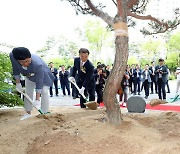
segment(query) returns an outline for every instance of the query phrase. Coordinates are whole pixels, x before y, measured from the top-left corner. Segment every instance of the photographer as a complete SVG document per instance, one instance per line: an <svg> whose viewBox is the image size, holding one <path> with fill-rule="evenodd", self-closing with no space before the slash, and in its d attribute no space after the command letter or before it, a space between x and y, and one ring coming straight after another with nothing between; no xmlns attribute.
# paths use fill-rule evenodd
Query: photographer
<svg viewBox="0 0 180 154"><path fill-rule="evenodd" d="M160 58L159 61L159 66L158 64L155 68L155 77L158 87L158 93L159 99L162 99L162 97L165 102L166 98L166 94L165 87L167 80L168 71L166 66L164 64L164 60ZM163 98L162 96L161 92L162 94L163 92Z"/></svg>
<svg viewBox="0 0 180 154"><path fill-rule="evenodd" d="M106 74L104 70L103 71L103 67L102 65L98 65L97 68L96 70L95 68L94 74L96 85L97 100L97 103L100 104L100 102L104 101L103 100L103 91L105 83Z"/></svg>

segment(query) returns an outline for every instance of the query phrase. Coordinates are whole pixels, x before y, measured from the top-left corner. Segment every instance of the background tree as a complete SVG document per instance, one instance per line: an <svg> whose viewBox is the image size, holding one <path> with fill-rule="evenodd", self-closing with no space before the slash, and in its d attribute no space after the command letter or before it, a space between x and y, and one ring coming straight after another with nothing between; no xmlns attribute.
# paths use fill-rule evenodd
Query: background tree
<svg viewBox="0 0 180 154"><path fill-rule="evenodd" d="M101 23L100 21L96 21L90 20L86 22L83 28L84 29L77 28L76 30L79 35L80 36L81 36L82 41L87 42L89 46L90 52L91 50L90 58L91 58L93 63L97 63L95 62L100 61L102 62L103 60L101 56L102 56L103 49L107 48L112 50L114 49L113 42L113 35L110 29L111 28L109 28ZM92 56L95 54L97 56Z"/></svg>
<svg viewBox="0 0 180 154"><path fill-rule="evenodd" d="M167 31L167 30L171 30L175 28L180 22L178 18L180 13L176 9L175 15L175 19L171 21L164 21L151 16L152 15L144 15L146 6L149 0L117 0L116 2L112 0L112 3L117 7L117 13L113 19L109 14L103 12L103 7L106 7L101 3L96 2L94 5L91 0L67 0L76 10L78 12L85 14L91 14L95 15L99 17L106 22L109 26L113 28L116 37L115 40L115 46L116 50L115 59L112 71L106 83L104 93L104 101L106 108L108 118L110 123L117 125L121 123L122 118L120 112L120 108L116 98L116 94L119 87L127 64L128 56L128 25L127 21L128 21L127 17L135 18L142 20L148 20L150 21L149 25L152 29L152 31L148 31L151 29L142 29L143 34L154 34L163 33Z"/></svg>

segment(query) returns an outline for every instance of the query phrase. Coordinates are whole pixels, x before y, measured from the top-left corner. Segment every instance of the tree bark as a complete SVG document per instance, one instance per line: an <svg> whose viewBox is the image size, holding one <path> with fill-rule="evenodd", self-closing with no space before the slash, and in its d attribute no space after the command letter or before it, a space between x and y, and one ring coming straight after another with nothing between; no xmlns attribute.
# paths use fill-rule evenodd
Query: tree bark
<svg viewBox="0 0 180 154"><path fill-rule="evenodd" d="M116 36L115 42L116 48L116 50L115 59L112 71L106 83L104 91L103 98L106 108L108 119L110 123L116 125L120 125L122 120L121 112L119 104L116 97L117 92L120 86L121 81L123 77L127 65L128 55L128 37L126 36ZM114 19L114 24L120 22L126 23L127 25L126 6L126 1L124 1L122 0L121 3L118 3L118 7L120 7L120 10L118 10L118 13Z"/></svg>

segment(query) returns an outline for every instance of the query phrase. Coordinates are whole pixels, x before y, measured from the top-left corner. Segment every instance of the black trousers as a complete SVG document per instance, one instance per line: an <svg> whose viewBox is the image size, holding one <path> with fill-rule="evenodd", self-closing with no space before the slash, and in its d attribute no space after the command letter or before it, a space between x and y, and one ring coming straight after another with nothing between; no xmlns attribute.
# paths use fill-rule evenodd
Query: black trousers
<svg viewBox="0 0 180 154"><path fill-rule="evenodd" d="M170 87L169 89L168 79L166 83L167 87L167 92L170 93Z"/></svg>
<svg viewBox="0 0 180 154"><path fill-rule="evenodd" d="M55 90L56 95L58 95L58 80L54 80L54 84ZM50 94L52 97L53 94L52 85L50 88Z"/></svg>
<svg viewBox="0 0 180 154"><path fill-rule="evenodd" d="M68 95L70 95L70 86L69 82L61 82L61 86L63 93L63 95L66 95L65 88L68 92Z"/></svg>
<svg viewBox="0 0 180 154"><path fill-rule="evenodd" d="M136 92L140 93L140 82L141 82L139 78L138 77L135 81L134 79L134 94L138 93Z"/></svg>
<svg viewBox="0 0 180 154"><path fill-rule="evenodd" d="M145 96L149 96L149 85L150 85L148 81L149 80L145 80L143 83L145 92Z"/></svg>
<svg viewBox="0 0 180 154"><path fill-rule="evenodd" d="M97 98L97 103L100 104L100 102L104 101L103 100L103 94L102 85L98 84L96 84L96 88Z"/></svg>
<svg viewBox="0 0 180 154"><path fill-rule="evenodd" d="M89 101L95 101L95 82L94 85L93 84L91 88L90 86L87 90L86 88L84 94L87 98L89 95ZM80 97L80 106L81 108L85 108L87 107L83 104L87 102L86 101L81 95ZM79 83L77 84L79 88L82 88L82 83Z"/></svg>
<svg viewBox="0 0 180 154"><path fill-rule="evenodd" d="M162 78L159 78L157 82L158 86L158 93L159 99L162 99L162 93L163 95L163 99L166 99L166 94L165 87L166 83L163 82Z"/></svg>
<svg viewBox="0 0 180 154"><path fill-rule="evenodd" d="M155 77L153 77L151 78L152 82L151 82L151 91L152 93L154 92L154 86L155 86L155 92L158 93L158 87L157 87L157 82L155 81ZM154 86L153 85L154 85Z"/></svg>
<svg viewBox="0 0 180 154"><path fill-rule="evenodd" d="M73 97L77 98L78 96L78 92L76 88L73 84L71 84L72 92L72 97Z"/></svg>
<svg viewBox="0 0 180 154"><path fill-rule="evenodd" d="M130 77L129 82L129 86L130 88L132 94L134 90L132 88L133 82L134 82L132 77Z"/></svg>

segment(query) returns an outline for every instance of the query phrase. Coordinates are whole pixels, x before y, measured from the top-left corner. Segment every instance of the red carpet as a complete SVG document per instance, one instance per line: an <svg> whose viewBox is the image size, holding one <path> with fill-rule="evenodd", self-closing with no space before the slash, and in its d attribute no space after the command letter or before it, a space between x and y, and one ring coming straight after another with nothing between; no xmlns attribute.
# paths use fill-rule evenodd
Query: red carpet
<svg viewBox="0 0 180 154"><path fill-rule="evenodd" d="M173 111L180 112L180 105L159 105L152 107L148 104L146 104L146 109L154 110L169 111ZM105 105L102 103L100 103L100 107L103 107ZM127 107L123 107L122 105L119 106L122 108L126 108ZM80 106L80 104L75 104L77 105L73 105L76 106Z"/></svg>

